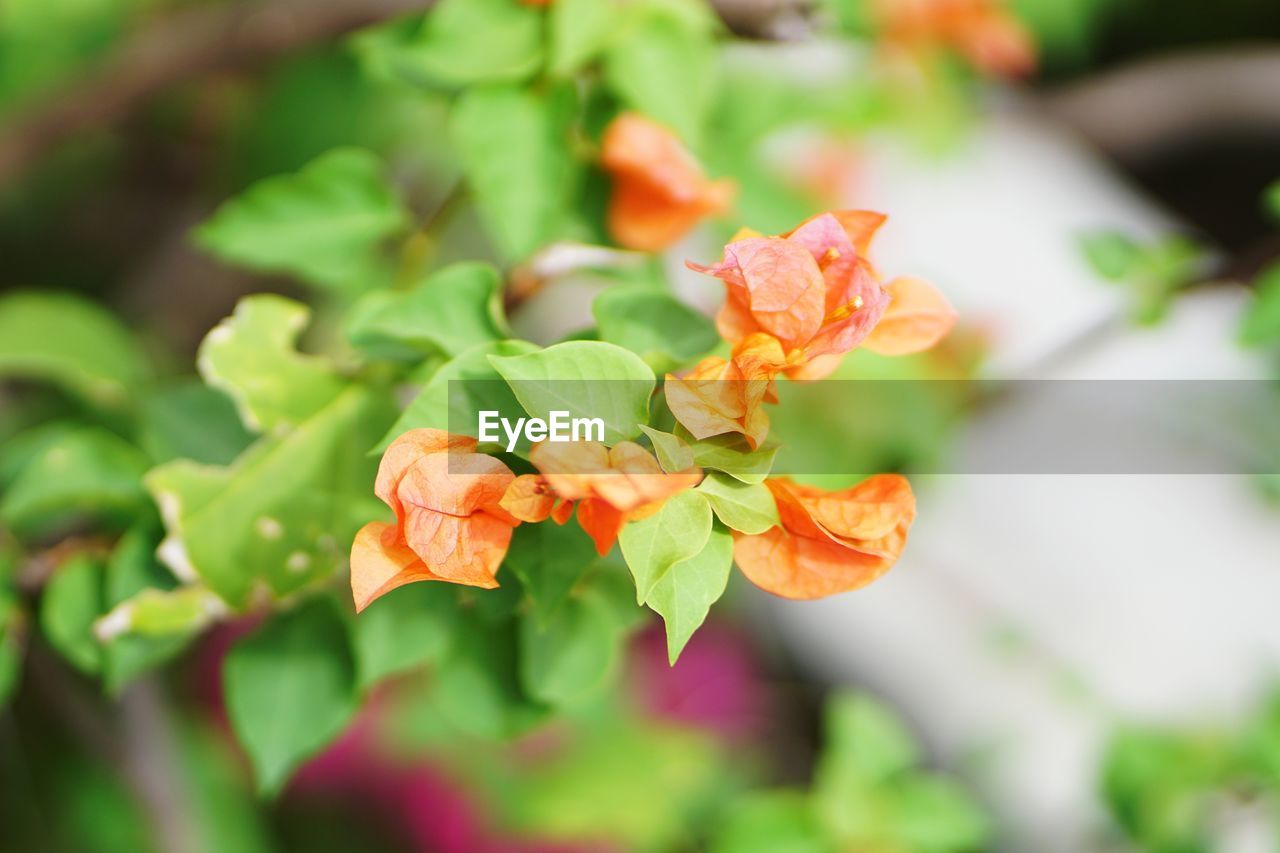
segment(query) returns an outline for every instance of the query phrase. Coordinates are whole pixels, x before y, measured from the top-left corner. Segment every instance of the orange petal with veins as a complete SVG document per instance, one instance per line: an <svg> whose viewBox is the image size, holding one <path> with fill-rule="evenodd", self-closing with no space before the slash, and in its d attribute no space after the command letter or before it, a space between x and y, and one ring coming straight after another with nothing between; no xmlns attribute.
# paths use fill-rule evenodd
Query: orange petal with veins
<svg viewBox="0 0 1280 853"><path fill-rule="evenodd" d="M863 347L879 354L889 356L905 355L925 350L935 345L954 327L957 315L955 310L941 293L929 283L915 277L900 277L890 282L886 288L890 296L890 303L879 322L862 343Z"/></svg>

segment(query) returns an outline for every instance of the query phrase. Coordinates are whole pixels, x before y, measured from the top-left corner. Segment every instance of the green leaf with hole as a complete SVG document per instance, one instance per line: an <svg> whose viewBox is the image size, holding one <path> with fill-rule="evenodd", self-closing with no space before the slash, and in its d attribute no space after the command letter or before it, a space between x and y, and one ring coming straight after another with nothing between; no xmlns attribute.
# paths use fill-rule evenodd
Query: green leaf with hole
<svg viewBox="0 0 1280 853"><path fill-rule="evenodd" d="M706 354L718 345L720 339L713 321L678 300L668 292L646 284L612 286L600 292L593 304L593 311L600 340L616 344L637 353L659 374L671 371Z"/></svg>
<svg viewBox="0 0 1280 853"><path fill-rule="evenodd" d="M772 493L763 483L752 484L743 482L723 473L711 471L697 488L708 500L717 518L729 528L746 534L759 534L779 524L778 511Z"/></svg>
<svg viewBox="0 0 1280 853"><path fill-rule="evenodd" d="M125 405L149 377L151 372L144 355L127 327L109 312L80 297L69 294L19 291L0 296L0 378L10 377L54 383L96 404L114 407Z"/></svg>
<svg viewBox="0 0 1280 853"><path fill-rule="evenodd" d="M648 600L655 587L672 569L675 565L700 553L707 543L712 531L712 510L704 495L694 490L688 490L680 493L667 500L659 511L645 519L629 522L618 537L622 552L635 581L638 603L643 604Z"/></svg>
<svg viewBox="0 0 1280 853"><path fill-rule="evenodd" d="M665 623L669 662L674 665L683 649L698 627L702 625L711 607L725 592L731 567L733 544L732 535L726 530L716 527L711 529L702 549L694 555L677 562L658 578L648 593L644 603L662 616Z"/></svg>
<svg viewBox="0 0 1280 853"><path fill-rule="evenodd" d="M374 357L420 360L424 354L440 352L453 357L476 345L493 342L506 337L508 333L501 302L501 275L492 265L478 262L461 262L431 273L407 291L378 290L367 294L351 308L347 318L346 333L348 340Z"/></svg>
<svg viewBox="0 0 1280 853"><path fill-rule="evenodd" d="M334 371L326 359L297 352L296 341L309 321L310 311L304 304L273 294L259 294L241 299L233 314L208 333L200 347L197 364L201 375L208 384L226 393L234 401L246 427L257 432L272 432L296 426L336 398L346 384Z"/></svg>
<svg viewBox="0 0 1280 853"><path fill-rule="evenodd" d="M228 716L236 736L249 755L259 791L270 796L279 791L297 766L305 759L317 753L341 732L356 710L355 666L343 619L331 599L317 597L291 611L275 614L266 624L234 645L223 663L222 678Z"/></svg>
<svg viewBox="0 0 1280 853"><path fill-rule="evenodd" d="M355 384L286 435L262 437L230 467L202 466L181 459L153 469L145 481L161 510L168 535L158 551L162 559L181 580L200 580L235 608L244 605L254 589L265 589L283 596L331 574L346 561L354 533L362 523L386 511L371 493L377 463L366 451L383 434L394 413L387 395Z"/></svg>
<svg viewBox="0 0 1280 853"><path fill-rule="evenodd" d="M648 421L649 401L657 381L652 371L636 354L615 345L594 341L568 341L528 354L509 357L490 356L490 361L509 386L529 416L548 419L551 411L566 411L570 418L600 418L604 421L605 443L610 444L639 435L640 425Z"/></svg>
<svg viewBox="0 0 1280 853"><path fill-rule="evenodd" d="M295 173L262 179L240 195L223 203L193 234L197 244L223 261L262 272L289 274L309 284L347 291L363 290L379 275L379 250L384 241L406 229L409 213L385 181L380 160L372 152L355 148L339 148L320 156Z"/></svg>
<svg viewBox="0 0 1280 853"><path fill-rule="evenodd" d="M511 87L474 87L460 96L453 109L449 129L480 216L494 244L508 260L520 261L556 236L566 221L567 202L577 182L576 166L571 152L569 128L574 96L570 89L558 88L547 94Z"/></svg>

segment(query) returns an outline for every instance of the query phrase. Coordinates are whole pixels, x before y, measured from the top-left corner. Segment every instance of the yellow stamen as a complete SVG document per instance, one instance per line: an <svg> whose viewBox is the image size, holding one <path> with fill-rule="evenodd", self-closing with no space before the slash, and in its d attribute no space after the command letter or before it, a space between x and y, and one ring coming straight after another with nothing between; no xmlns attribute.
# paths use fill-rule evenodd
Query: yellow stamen
<svg viewBox="0 0 1280 853"><path fill-rule="evenodd" d="M852 301L835 309L827 315L824 322L835 322L846 318L863 307L864 302L861 296L856 296Z"/></svg>

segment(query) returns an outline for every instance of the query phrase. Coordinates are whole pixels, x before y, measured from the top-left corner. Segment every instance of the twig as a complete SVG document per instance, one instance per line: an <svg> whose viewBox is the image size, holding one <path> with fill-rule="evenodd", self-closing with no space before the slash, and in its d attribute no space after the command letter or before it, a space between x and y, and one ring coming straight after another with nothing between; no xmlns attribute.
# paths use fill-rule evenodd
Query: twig
<svg viewBox="0 0 1280 853"><path fill-rule="evenodd" d="M210 73L253 66L306 45L332 39L369 24L430 7L434 0L240 0L230 3L199 6L164 16L126 39L104 61L62 91L45 97L0 127L0 187L22 173L49 148L88 129L119 120L161 92Z"/></svg>

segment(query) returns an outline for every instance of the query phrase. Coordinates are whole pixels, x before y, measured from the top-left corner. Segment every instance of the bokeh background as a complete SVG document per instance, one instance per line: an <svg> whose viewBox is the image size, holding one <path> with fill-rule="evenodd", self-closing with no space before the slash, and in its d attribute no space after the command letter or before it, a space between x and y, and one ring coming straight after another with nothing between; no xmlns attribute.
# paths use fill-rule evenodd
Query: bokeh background
<svg viewBox="0 0 1280 853"><path fill-rule="evenodd" d="M956 844L910 829L888 831L879 850L1280 850L1280 619L1280 510L1274 469L1238 475L936 475L916 478L921 513L901 565L870 589L817 602L779 602L739 581L673 670L651 625L636 634L608 712L496 749L459 741L422 698L417 674L378 692L339 742L305 767L278 800L256 798L223 717L216 674L227 645L251 626L225 623L193 643L160 675L106 696L96 681L66 671L43 640L11 618L3 636L25 659L0 718L0 845L13 850L373 849L486 850L772 849L764 823L734 840L724 818L753 788L808 785L840 725L822 717L842 690L877 698L885 738L915 741L921 765L963 785L973 806L884 805L851 791L840 808L894 811L904 826L955 826ZM702 228L664 256L672 286L688 303L713 312L722 290L683 267L684 258L709 259L738 224L775 232L820 209L845 206L888 211L875 262L934 281L963 318L942 349L896 375L1030 379L1275 379L1280 308L1263 317L1266 282L1279 293L1280 209L1266 194L1280 177L1280 5L1262 0L1014 0L1006 8L1034 36L1036 68L1014 76L978 73L955 59L919 64L894 55L860 0L718 0L717 82L705 140L695 149L709 173L740 182L735 215ZM430 213L447 198L458 170L441 132L446 98L388 78L373 27L430 6L405 0L0 0L0 288L69 292L106 308L134 333L154 374L181 386L203 336L248 292L308 293L297 281L238 270L197 249L189 234L225 198L342 144L378 151L416 212ZM37 453L30 430L84 413L67 394L5 375L6 342L0 341L0 541L30 544L3 509L4 495ZM590 324L589 299L605 281L587 270L555 276L512 316L517 333L544 342ZM955 430L998 429L1002 411L973 408L962 425L917 422L858 437L892 462L945 454ZM489 255L473 214L464 211L441 232L439 261ZM44 538L8 571L28 598L63 540ZM839 448L852 413L832 411L816 440ZM1268 422L1252 438L1274 455L1280 426Z"/></svg>

